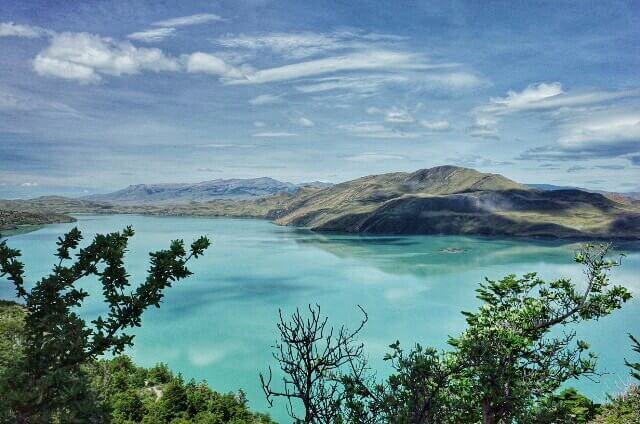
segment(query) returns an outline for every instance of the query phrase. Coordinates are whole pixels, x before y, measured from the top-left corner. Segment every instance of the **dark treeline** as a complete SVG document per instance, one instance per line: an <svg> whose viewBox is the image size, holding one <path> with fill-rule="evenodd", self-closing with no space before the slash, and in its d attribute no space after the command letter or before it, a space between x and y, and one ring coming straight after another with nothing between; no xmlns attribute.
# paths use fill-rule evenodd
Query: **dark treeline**
<svg viewBox="0 0 640 424"><path fill-rule="evenodd" d="M576 283L568 279L544 281L533 273L518 277L512 274L498 281L487 280L477 290L481 306L474 312L464 312L468 326L461 334L449 340L449 349L442 351L418 345L407 348L395 341L384 359L389 362L392 372L382 379L368 364L364 345L357 339L369 319L366 311L356 327L332 326L317 304L294 312L290 317L282 311L277 326L280 336L272 352L278 368L259 375L268 403L283 402L293 422L327 424L352 423L442 424L573 423L640 423L640 393L635 385L599 406L573 389L562 389L570 379L599 377L596 358L586 341L577 339L573 325L597 320L614 312L632 297L627 289L609 282L609 271L621 262L609 259L608 245L585 245L577 252L575 260L584 267L585 280ZM0 274L14 285L20 303L0 303L0 421L10 423L271 423L269 416L250 412L244 393L219 394L203 382L185 381L162 364L149 369L138 367L121 353L134 342L126 330L139 325L147 308L160 305L165 290L191 274L186 264L204 254L210 243L204 236L186 247L182 240L173 241L167 249L151 253L147 279L133 285L123 261L132 228L119 232L96 236L85 248L78 248L83 237L76 228L58 240L57 260L51 273L28 289L19 252L0 240ZM108 313L87 323L75 313L89 294L77 283L90 275L100 281ZM640 364L630 357L626 362L633 377L640 378ZM640 353L640 342L630 335L635 351ZM116 356L112 359L99 359L105 352Z"/></svg>

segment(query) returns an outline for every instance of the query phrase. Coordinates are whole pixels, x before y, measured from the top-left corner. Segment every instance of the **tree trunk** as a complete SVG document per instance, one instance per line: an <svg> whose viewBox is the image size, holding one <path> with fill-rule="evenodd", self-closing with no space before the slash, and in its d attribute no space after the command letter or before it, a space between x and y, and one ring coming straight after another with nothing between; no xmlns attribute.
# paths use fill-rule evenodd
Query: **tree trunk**
<svg viewBox="0 0 640 424"><path fill-rule="evenodd" d="M485 424L496 424L496 421L494 411L492 410L490 401L486 399L485 398L482 402L482 423Z"/></svg>

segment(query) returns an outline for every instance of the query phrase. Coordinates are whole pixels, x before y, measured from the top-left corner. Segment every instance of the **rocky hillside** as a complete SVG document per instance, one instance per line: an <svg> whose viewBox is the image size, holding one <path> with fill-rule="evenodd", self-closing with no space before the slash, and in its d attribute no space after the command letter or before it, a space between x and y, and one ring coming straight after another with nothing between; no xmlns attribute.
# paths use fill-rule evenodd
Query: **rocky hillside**
<svg viewBox="0 0 640 424"><path fill-rule="evenodd" d="M156 215L251 217L273 220L277 224L305 227L318 231L331 231L370 234L448 234L603 239L619 239L640 240L640 204L577 189L555 190L539 190L520 184L500 175L483 173L470 169L451 166L442 166L409 173L393 173L368 176L336 185L312 184L298 186L294 192L281 191L274 195L245 198L218 199L209 201L131 203L127 201L111 203L60 197L47 197L15 201L0 201L0 209L51 214L84 213L132 213Z"/></svg>
<svg viewBox="0 0 640 424"><path fill-rule="evenodd" d="M575 190L543 191L529 188L496 174L485 174L474 170L450 166L443 166L409 173L394 173L364 177L322 190L297 196L282 210L278 212L277 224L308 227L314 230L357 233L396 234L452 234L576 238L609 238L640 239L640 209L633 205L617 202L602 195Z"/></svg>
<svg viewBox="0 0 640 424"><path fill-rule="evenodd" d="M76 220L74 218L66 215L51 213L28 212L2 209L0 209L0 230L15 230L21 227L63 222L72 222Z"/></svg>
<svg viewBox="0 0 640 424"><path fill-rule="evenodd" d="M144 184L132 185L126 188L112 193L86 196L82 200L123 205L166 204L176 204L192 202L204 202L219 199L244 199L274 195L283 192L291 193L298 190L298 186L294 184L280 181L267 177L251 179L220 179L192 184Z"/></svg>

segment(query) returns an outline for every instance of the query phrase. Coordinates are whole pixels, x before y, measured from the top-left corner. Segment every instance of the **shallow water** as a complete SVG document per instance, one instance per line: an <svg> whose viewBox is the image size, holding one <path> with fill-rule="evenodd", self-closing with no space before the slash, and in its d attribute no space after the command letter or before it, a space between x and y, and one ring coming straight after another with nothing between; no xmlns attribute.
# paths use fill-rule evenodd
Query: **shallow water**
<svg viewBox="0 0 640 424"><path fill-rule="evenodd" d="M318 303L334 324L358 325L358 304L367 310L370 319L361 336L372 364L383 369L382 358L390 343L399 340L406 346L416 343L444 348L449 335L457 335L465 326L460 311L473 309L477 304L474 290L484 277L496 279L508 274L536 271L546 278L566 276L582 279L581 269L571 261L575 244L442 236L403 236L367 237L315 234L308 231L276 226L261 220L152 217L129 215L100 216L80 215L77 223L50 225L30 233L11 236L9 245L22 250L29 279L32 283L51 269L56 238L76 224L88 238L95 233L113 231L132 224L136 231L126 261L133 277L143 278L148 265L148 252L166 247L172 239L181 238L188 242L202 234L210 235L213 245L203 258L192 264L193 276L169 289L160 309L152 309L145 315L142 328L136 330L135 346L128 352L138 364L148 366L163 361L187 378L205 379L218 391L246 390L252 408L270 413L276 418L286 422L282 403L268 410L259 384L258 373L274 363L268 350L275 340L278 309L290 312L309 303ZM629 379L623 359L633 357L626 334L630 332L640 336L640 302L635 299L611 316L578 330L580 337L588 341L599 355L600 370L608 372L599 384L586 380L571 383L601 402L607 392L618 392ZM614 274L614 281L624 284L640 299L640 251L631 250ZM91 319L103 309L99 287L89 281L84 286L92 295L80 314ZM4 281L0 286L0 298L12 298L12 288Z"/></svg>

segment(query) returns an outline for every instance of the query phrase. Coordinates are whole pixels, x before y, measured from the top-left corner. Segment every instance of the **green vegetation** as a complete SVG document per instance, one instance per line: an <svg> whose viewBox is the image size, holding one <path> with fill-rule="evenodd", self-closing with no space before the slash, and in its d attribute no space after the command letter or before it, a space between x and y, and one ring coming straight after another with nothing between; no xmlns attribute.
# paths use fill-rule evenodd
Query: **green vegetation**
<svg viewBox="0 0 640 424"><path fill-rule="evenodd" d="M633 362L625 361L626 365L631 369L631 374L636 380L640 380L640 362ZM631 340L633 345L633 349L636 353L640 354L640 341L630 334L629 337Z"/></svg>
<svg viewBox="0 0 640 424"><path fill-rule="evenodd" d="M36 226L46 224L62 222L72 222L76 219L66 215L57 213L41 212L33 212L10 210L4 210L0 209L0 230L16 230L22 227L29 226Z"/></svg>
<svg viewBox="0 0 640 424"><path fill-rule="evenodd" d="M602 407L602 411L590 424L636 424L640 422L640 388L637 386L631 386L626 392L610 398L609 402Z"/></svg>
<svg viewBox="0 0 640 424"><path fill-rule="evenodd" d="M382 382L366 374L366 360L355 338L366 321L354 332L326 327L327 319L320 317L319 310L310 309L311 315L305 319L297 311L288 322L281 319L278 328L281 334L274 355L284 373L283 390L275 392L271 389L271 378L263 382L268 399L274 396L287 398L291 417L305 423L353 422L362 423L481 423L485 424L547 422L585 422L595 416L598 407L573 391L554 394L568 381L579 377L597 375L596 358L585 341L576 340L571 325L600 319L619 308L632 297L624 287L610 284L608 272L620 263L607 258L608 245L586 245L576 255L575 261L585 267L586 282L581 286L566 278L548 282L531 273L518 278L512 274L499 281L486 281L477 291L482 304L476 312L464 312L468 326L461 335L450 340L452 351L442 352L418 345L406 354L397 341L389 347L393 350L385 359L391 361L395 372Z"/></svg>
<svg viewBox="0 0 640 424"><path fill-rule="evenodd" d="M173 241L168 249L149 254L151 263L146 280L130 291L131 285L123 260L129 239L135 234L130 227L122 231L96 236L88 246L81 249L72 257L82 239L82 233L76 228L58 239L56 256L58 261L50 275L40 280L29 291L25 283L23 263L19 260L21 252L9 247L4 240L0 242L0 277L6 277L14 285L17 295L24 303L27 310L21 343L21 353L2 376L4 398L15 421L19 423L32 423L49 422L54 418L64 422L85 419L92 401L88 384L82 373L82 367L104 353L120 354L128 346L132 345L133 337L122 330L140 325L142 315L149 306L159 307L164 290L176 282L191 275L186 265L190 259L200 257L210 245L208 238L203 237L193 242L188 253L182 240ZM79 286L79 281L93 275L101 284L108 313L106 317L98 316L89 325L75 313L75 308L80 307L89 294Z"/></svg>
<svg viewBox="0 0 640 424"><path fill-rule="evenodd" d="M205 382L185 381L171 372L164 363L148 369L136 366L128 356L119 356L113 359L90 360L80 367L80 379L85 386L88 401L81 411L76 412L77 422L109 422L115 424L146 423L153 424L175 423L220 424L225 423L245 424L272 423L268 416L250 412L243 392L222 394L212 391ZM9 367L22 355L25 336L24 325L27 314L25 307L12 302L0 301L0 380L0 422L14 422L15 417L12 413L11 406L4 400L9 399L6 379L9 375ZM54 419L61 423L69 422L69 415L56 412Z"/></svg>
<svg viewBox="0 0 640 424"><path fill-rule="evenodd" d="M636 385L599 406L573 389L560 390L570 379L597 375L596 358L585 341L578 340L571 326L603 318L621 307L632 296L624 287L610 284L609 271L620 263L608 258L609 245L584 245L574 259L584 267L586 280L579 285L566 278L546 282L533 273L518 277L512 274L498 281L487 280L477 291L481 305L476 312L464 312L468 329L448 342L451 347L447 352L417 345L407 351L396 341L384 359L390 363L393 372L381 381L367 363L364 346L357 338L368 320L367 313L355 330L330 326L317 305L287 318L281 313L278 328L280 335L273 355L281 369L281 385L274 382L272 369L260 377L268 402L283 400L294 422L308 424L373 423L424 424L468 424L637 423L640 418L640 395ZM35 424L85 422L185 424L190 423L272 423L270 417L249 411L244 393L221 394L211 390L205 382L187 381L161 364L149 369L135 366L129 357L119 356L134 338L123 331L141 324L142 313L151 305L159 307L165 289L190 275L187 262L202 255L210 244L206 237L198 238L187 251L182 240L173 241L168 249L151 253L147 279L134 286L122 262L134 230L129 229L95 237L87 247L78 249L83 235L75 228L58 240L57 261L52 272L29 289L25 283L21 253L0 240L0 276L9 279L24 305L0 301L0 421ZM75 313L89 294L78 286L80 280L92 276L101 284L108 315L96 317L89 325ZM626 361L634 377L638 378L638 363ZM105 352L117 355L112 359L99 359ZM631 337L636 352L640 352L638 340Z"/></svg>

